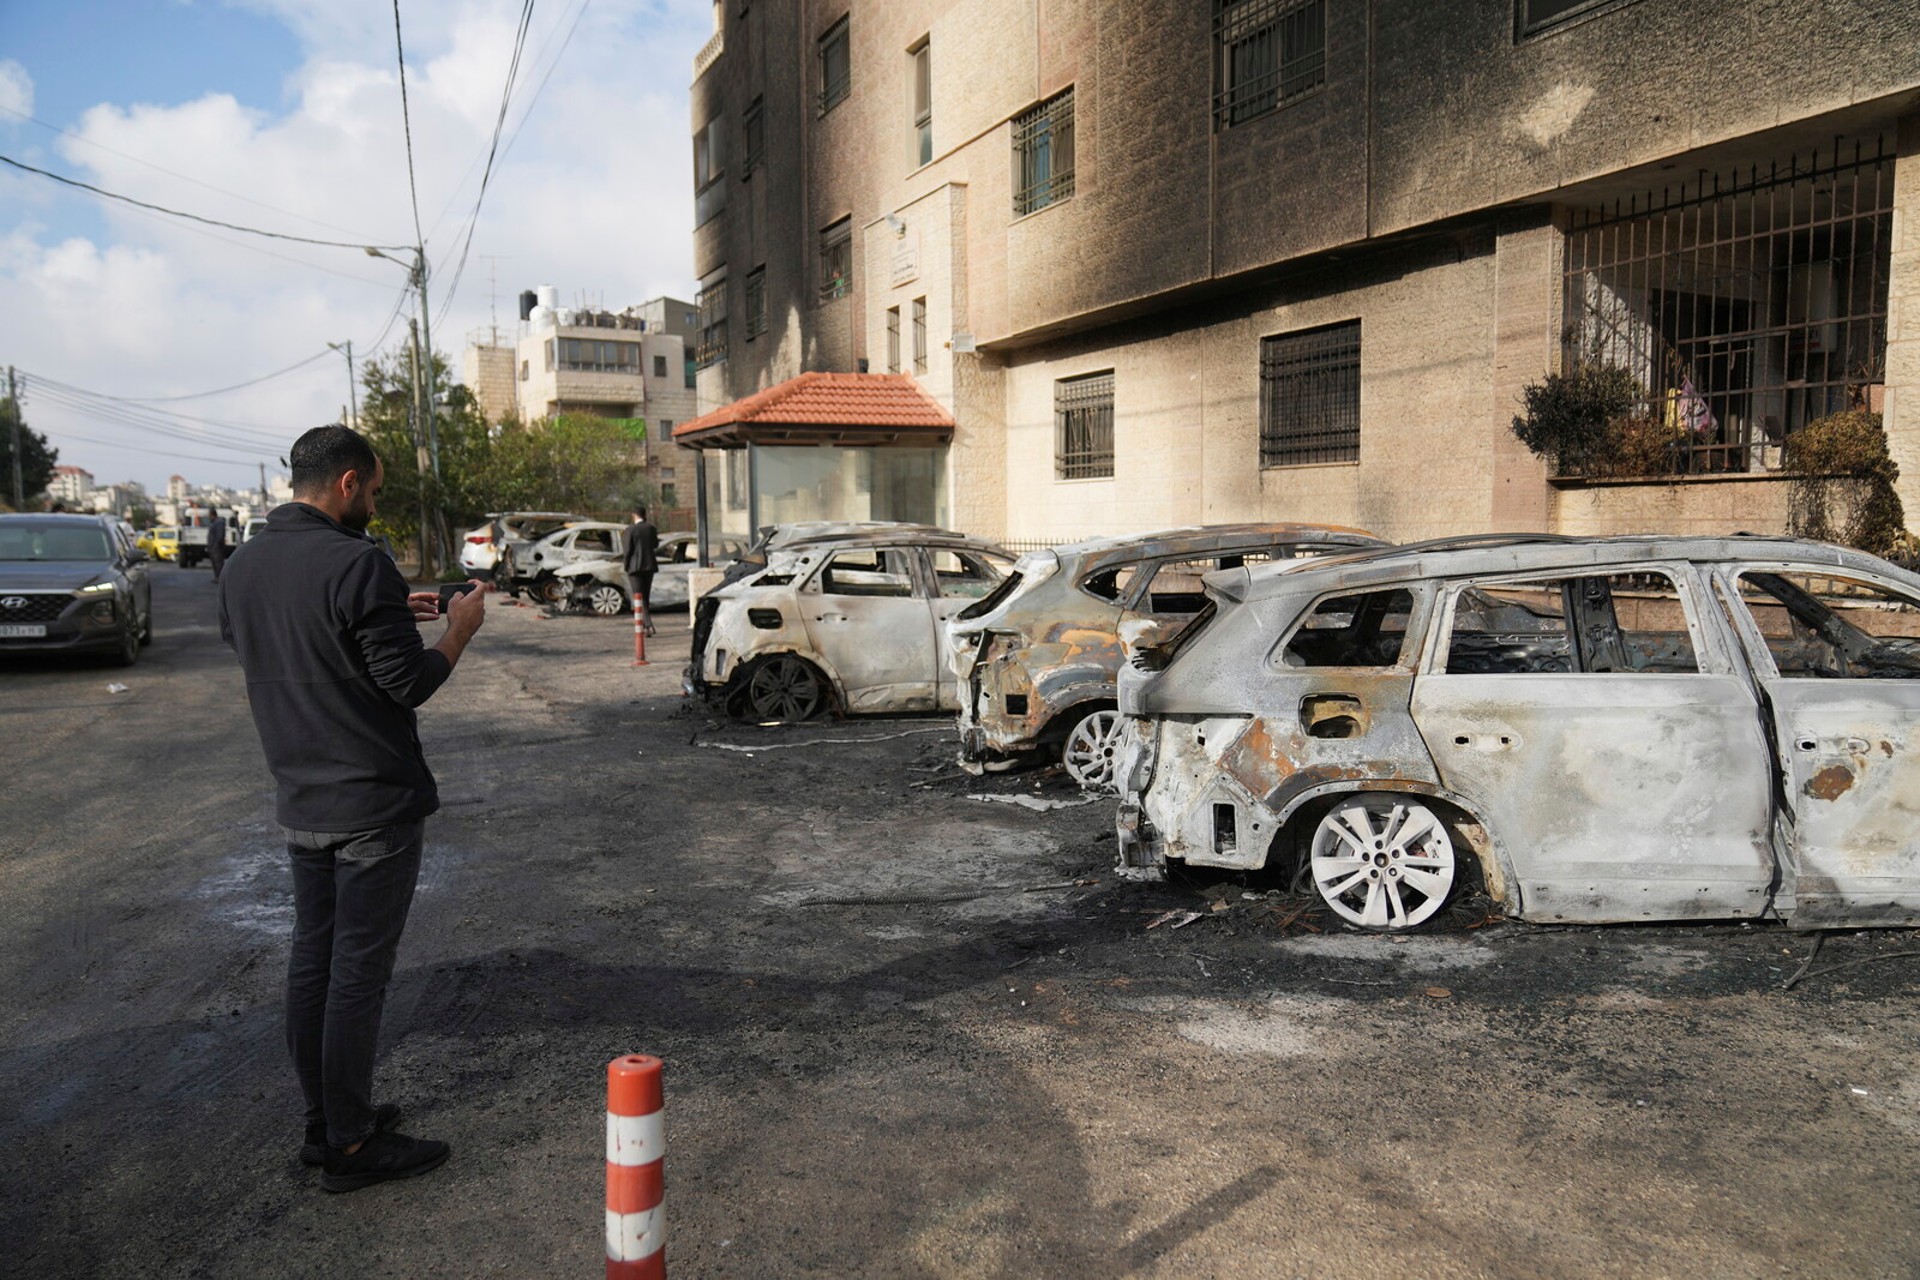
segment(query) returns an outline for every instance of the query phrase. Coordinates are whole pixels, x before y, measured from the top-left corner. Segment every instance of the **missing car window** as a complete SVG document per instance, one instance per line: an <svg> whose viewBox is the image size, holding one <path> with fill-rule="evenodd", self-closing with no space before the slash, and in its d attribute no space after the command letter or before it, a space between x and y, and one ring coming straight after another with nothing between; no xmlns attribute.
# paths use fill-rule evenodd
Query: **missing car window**
<svg viewBox="0 0 1920 1280"><path fill-rule="evenodd" d="M1318 602L1298 625L1281 650L1281 665L1291 668L1385 668L1397 665L1402 659L1415 597L1406 587L1372 592L1327 597Z"/></svg>

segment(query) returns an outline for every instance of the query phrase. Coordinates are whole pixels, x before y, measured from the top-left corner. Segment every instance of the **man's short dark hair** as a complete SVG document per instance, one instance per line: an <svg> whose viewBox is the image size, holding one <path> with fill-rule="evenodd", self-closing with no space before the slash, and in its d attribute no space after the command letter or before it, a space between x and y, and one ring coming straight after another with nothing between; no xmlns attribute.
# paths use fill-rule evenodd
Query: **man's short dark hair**
<svg viewBox="0 0 1920 1280"><path fill-rule="evenodd" d="M647 517L647 508L643 505L635 505L633 508L633 513L637 520L645 520Z"/></svg>
<svg viewBox="0 0 1920 1280"><path fill-rule="evenodd" d="M378 465L377 455L363 436L349 428L334 423L308 430L297 439L289 453L291 489L297 493L310 493L330 487L341 475L350 470L357 471L370 480Z"/></svg>

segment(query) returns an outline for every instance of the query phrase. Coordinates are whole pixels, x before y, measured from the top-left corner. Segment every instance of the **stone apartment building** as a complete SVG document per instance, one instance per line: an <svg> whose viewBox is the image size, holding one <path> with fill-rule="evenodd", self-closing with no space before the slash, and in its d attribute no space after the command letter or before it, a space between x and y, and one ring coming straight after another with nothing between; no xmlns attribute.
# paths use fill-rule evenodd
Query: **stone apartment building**
<svg viewBox="0 0 1920 1280"><path fill-rule="evenodd" d="M496 423L515 415L525 422L567 413L590 414L633 422L643 441L638 453L669 514L691 519L693 454L671 443L674 426L696 416L691 344L697 313L695 304L662 296L617 312L591 307L561 308L553 286L521 294L520 322L511 338L497 330L479 330L469 336L462 379L473 392L487 421Z"/></svg>
<svg viewBox="0 0 1920 1280"><path fill-rule="evenodd" d="M1781 441L1813 418L1854 404L1883 409L1909 515L1920 512L1920 5L1861 0L919 0L716 0L716 33L696 60L693 89L702 417L681 439L724 447L728 462L707 468L709 503L809 515L797 428L763 445L735 407L808 371L909 375L951 426L907 468L929 477L932 516L1020 543L1199 522L1294 518L1360 525L1397 540L1501 528L1594 532L1779 528L1787 517ZM1524 387L1583 358L1631 373L1662 447L1640 475L1553 476L1509 431ZM863 447L865 475L883 474L885 445Z"/></svg>

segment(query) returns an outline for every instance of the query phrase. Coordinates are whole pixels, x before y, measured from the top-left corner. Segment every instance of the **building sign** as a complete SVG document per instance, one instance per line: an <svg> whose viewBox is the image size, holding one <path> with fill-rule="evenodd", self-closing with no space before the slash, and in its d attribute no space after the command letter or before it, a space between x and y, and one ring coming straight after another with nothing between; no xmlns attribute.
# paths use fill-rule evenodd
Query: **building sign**
<svg viewBox="0 0 1920 1280"><path fill-rule="evenodd" d="M918 277L919 235L916 231L896 239L893 249L891 284L895 286L905 285Z"/></svg>

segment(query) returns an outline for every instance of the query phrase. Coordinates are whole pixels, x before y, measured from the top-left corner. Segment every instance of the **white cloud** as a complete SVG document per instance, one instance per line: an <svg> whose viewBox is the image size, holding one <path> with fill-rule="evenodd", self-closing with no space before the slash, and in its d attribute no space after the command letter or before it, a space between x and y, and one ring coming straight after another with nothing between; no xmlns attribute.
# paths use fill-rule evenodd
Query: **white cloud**
<svg viewBox="0 0 1920 1280"><path fill-rule="evenodd" d="M710 0L589 8L511 153L499 160L457 296L448 314L439 313L471 211L506 69L518 7L501 0L448 0L407 7L408 83L420 208L435 276L435 344L458 364L467 333L489 322L488 261L496 257L501 317L511 325L518 290L545 282L619 306L659 294L692 295L688 93L692 57L711 26ZM164 396L203 391L271 372L347 338L365 355L404 285L402 268L353 251L266 240L67 196L28 204L5 199L20 183L0 181L0 351L30 373L117 395ZM248 6L279 16L304 40L305 59L285 84L286 107L263 113L216 92L168 107L104 100L65 126L81 139L60 139L37 163L141 200L294 235L398 245L414 239L391 25L292 0L248 0ZM285 439L336 414L346 397L344 362L332 357L248 391L173 407L231 421L284 425ZM61 431L104 439L127 432L42 398L27 402L28 421L98 477L161 480L174 468L193 478L234 482L254 473L250 464L223 468L83 444L61 445ZM562 3L536 20L508 123L516 125L579 9ZM0 104L10 91L12 64L0 63Z"/></svg>
<svg viewBox="0 0 1920 1280"><path fill-rule="evenodd" d="M34 85L25 68L14 60L0 60L0 109L27 115L33 114Z"/></svg>

